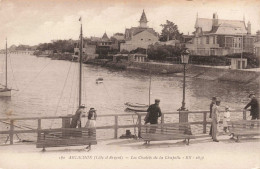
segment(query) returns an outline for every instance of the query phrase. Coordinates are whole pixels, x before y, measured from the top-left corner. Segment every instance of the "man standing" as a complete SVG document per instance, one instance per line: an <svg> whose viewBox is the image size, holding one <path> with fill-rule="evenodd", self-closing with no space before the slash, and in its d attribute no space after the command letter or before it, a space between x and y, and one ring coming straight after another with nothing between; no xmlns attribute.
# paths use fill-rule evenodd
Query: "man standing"
<svg viewBox="0 0 260 169"><path fill-rule="evenodd" d="M161 117L162 113L161 114L161 110L159 106L160 101L159 99L155 99L155 104L150 105L148 109L147 108L148 116L145 122L146 123L150 122L150 124L158 124L158 118Z"/></svg>
<svg viewBox="0 0 260 169"><path fill-rule="evenodd" d="M71 123L70 124L70 128L77 128L75 127L81 128L81 118L82 116L85 112L85 105L80 105L78 109L72 117Z"/></svg>
<svg viewBox="0 0 260 169"><path fill-rule="evenodd" d="M217 131L220 119L220 112L219 110L220 100L217 100L215 105L213 105L212 112L212 137L214 142L220 142L217 139L217 135L218 129Z"/></svg>
<svg viewBox="0 0 260 169"><path fill-rule="evenodd" d="M251 97L251 101L245 106L244 111L249 107L251 106L250 115L251 117L252 115L252 119L250 120L254 120L259 119L259 105L258 101L255 97L255 94L253 93L252 92L249 96L250 99Z"/></svg>
<svg viewBox="0 0 260 169"><path fill-rule="evenodd" d="M149 133L155 133L156 131L157 126L152 126L158 124L158 118L162 116L161 110L159 106L160 101L159 99L155 99L155 104L150 105L148 109L147 110L147 114L145 120L145 124L149 123L149 121L151 125L150 128ZM145 144L149 143L151 141L146 141Z"/></svg>
<svg viewBox="0 0 260 169"><path fill-rule="evenodd" d="M212 118L212 111L213 107L216 103L216 99L217 101L216 97L212 97L212 101L210 105L210 111L209 118ZM209 135L212 136L212 126L211 124L210 131Z"/></svg>

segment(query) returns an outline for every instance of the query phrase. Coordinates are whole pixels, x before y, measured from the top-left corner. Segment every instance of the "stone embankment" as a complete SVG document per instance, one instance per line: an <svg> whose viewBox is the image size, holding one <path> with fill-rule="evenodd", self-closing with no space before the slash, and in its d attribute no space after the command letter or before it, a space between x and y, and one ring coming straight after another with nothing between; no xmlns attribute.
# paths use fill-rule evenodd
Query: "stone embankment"
<svg viewBox="0 0 260 169"><path fill-rule="evenodd" d="M228 81L236 82L241 83L255 83L253 82L259 83L260 81L260 71L254 71L243 69L245 70L236 70L232 69L207 66L193 65L189 64L186 69L188 78L189 77L203 79L207 80ZM149 72L159 74L174 74L177 76L182 76L183 69L183 65L179 64L160 63L154 62L114 62L106 59L100 60L94 59L96 60L90 60L85 63L89 64L93 64L111 68L124 70L135 71Z"/></svg>

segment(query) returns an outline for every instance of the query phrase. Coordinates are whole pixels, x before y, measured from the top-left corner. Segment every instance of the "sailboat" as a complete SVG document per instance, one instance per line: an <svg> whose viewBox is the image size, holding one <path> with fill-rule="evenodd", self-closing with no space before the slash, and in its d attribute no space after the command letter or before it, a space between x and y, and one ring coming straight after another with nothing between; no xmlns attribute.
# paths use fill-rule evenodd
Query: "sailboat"
<svg viewBox="0 0 260 169"><path fill-rule="evenodd" d="M42 152L43 151L45 151L45 147L62 147L71 146L88 145L87 149L91 150L91 145L97 144L96 135L96 131L95 129L90 127L88 128L85 127L81 128L75 128L70 126L70 120L71 116L69 115L68 117L64 117L62 123L62 128L56 129L54 129L54 131L49 132L50 128L46 133L45 129L44 129L39 132L38 132L36 148L43 148ZM81 102L82 100L82 57L83 51L82 53L83 45L83 41L82 22L81 24L80 36L79 67L79 98L78 107L79 109L82 105L83 106ZM78 21L81 21L81 17L80 20Z"/></svg>
<svg viewBox="0 0 260 169"><path fill-rule="evenodd" d="M5 85L1 85L5 88L0 88L0 97L11 97L11 89L8 88L8 80L7 82L8 77L7 74L8 76L7 69L7 39L6 41L6 49L5 64Z"/></svg>
<svg viewBox="0 0 260 169"><path fill-rule="evenodd" d="M126 109L129 110L139 112L146 112L150 104L151 88L151 71L150 73L149 88L149 105L145 104L137 103L126 102L125 105L126 105Z"/></svg>

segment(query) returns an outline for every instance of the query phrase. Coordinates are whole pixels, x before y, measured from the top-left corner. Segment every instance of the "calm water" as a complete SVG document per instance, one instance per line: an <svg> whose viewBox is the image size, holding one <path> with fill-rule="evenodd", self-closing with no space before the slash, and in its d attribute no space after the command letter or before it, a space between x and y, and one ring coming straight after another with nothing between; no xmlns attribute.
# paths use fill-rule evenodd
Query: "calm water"
<svg viewBox="0 0 260 169"><path fill-rule="evenodd" d="M78 64L74 62L54 60L27 55L11 55L9 58L9 84L15 89L19 89L19 91L12 91L12 98L8 99L0 98L0 117L24 117L47 116L62 115L73 114L78 104ZM94 107L98 110L98 114L105 114L124 113L125 108L124 103L129 102L148 103L149 75L141 72L118 71L112 70L98 66L88 65L84 65L83 74L83 102L88 108ZM207 110L212 96L217 96L221 98L221 105L228 105L232 108L236 109L243 108L245 104L250 100L247 98L249 91L254 91L259 95L259 85L254 83L246 84L242 84L227 82L219 82L197 79L187 78L186 93L186 107L190 110ZM152 75L151 96L151 103L156 98L162 99L160 104L162 111L175 111L181 106L182 98L182 77L178 77L171 75ZM4 55L0 55L0 71L4 70ZM95 80L99 77L104 77L104 83L96 85ZM3 84L5 74L1 73L0 80ZM37 124L27 122L26 126L33 126ZM55 122L47 124L47 128L52 126Z"/></svg>

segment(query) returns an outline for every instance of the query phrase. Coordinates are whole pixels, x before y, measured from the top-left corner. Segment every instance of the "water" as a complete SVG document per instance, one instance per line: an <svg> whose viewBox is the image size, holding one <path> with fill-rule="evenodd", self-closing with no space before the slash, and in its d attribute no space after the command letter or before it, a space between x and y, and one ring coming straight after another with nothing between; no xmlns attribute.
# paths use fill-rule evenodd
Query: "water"
<svg viewBox="0 0 260 169"><path fill-rule="evenodd" d="M73 62L56 60L28 55L11 55L9 58L8 70L10 86L15 89L19 88L19 91L12 91L12 95L11 99L0 98L0 117L28 117L49 116L73 114L78 106L78 63ZM129 102L148 103L149 85L149 75L141 72L119 71L91 65L83 65L83 86L82 103L87 106L87 110L91 107L97 108L97 114L111 114L126 113L124 103ZM259 95L259 85L254 83L246 84L241 84L230 82L223 82L209 81L200 79L186 78L186 107L190 110L208 110L211 97L216 96L220 98L222 106L228 105L234 109L238 109L243 108L248 101L248 92L253 91ZM155 98L162 100L160 104L162 111L175 111L181 107L183 78L171 75L152 75L151 92L151 103L153 103ZM4 69L4 55L0 55L0 71ZM94 83L99 76L104 78L104 84ZM31 123L27 122L22 124L31 127L36 126L36 123ZM46 128L54 126L53 125L57 123L52 121L46 124ZM1 74L1 79L2 85L4 80L4 74ZM131 124L133 119L128 119ZM109 120L103 123L108 123Z"/></svg>

